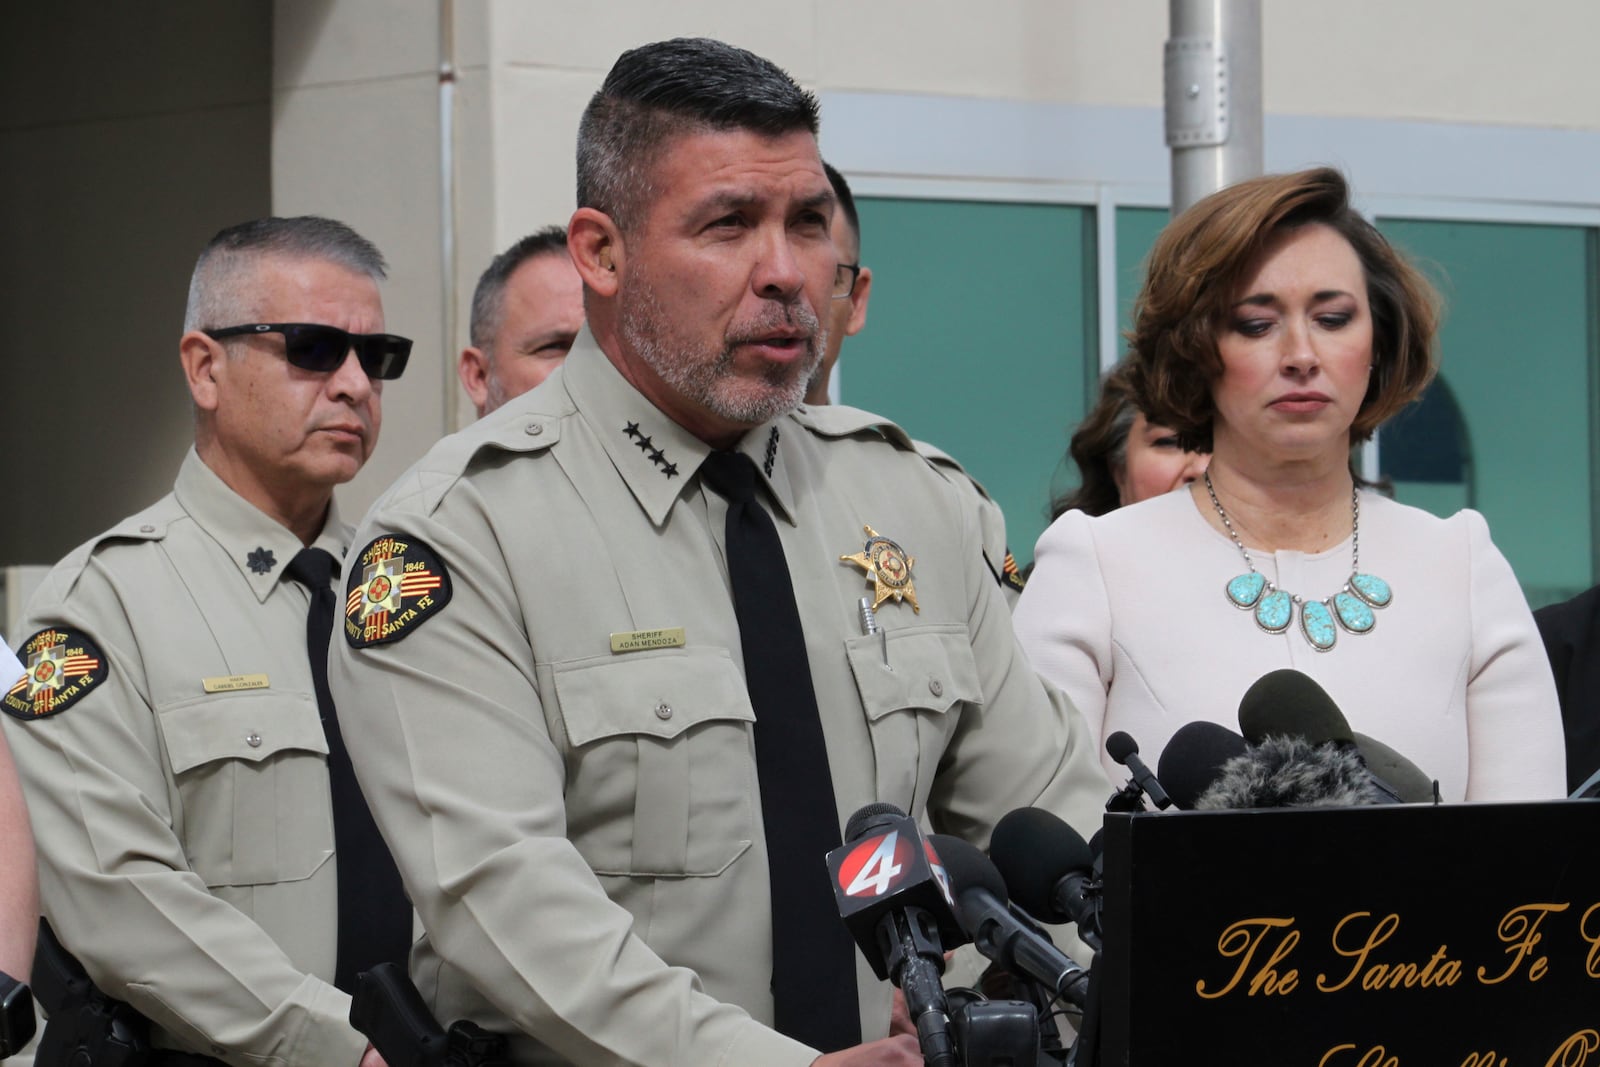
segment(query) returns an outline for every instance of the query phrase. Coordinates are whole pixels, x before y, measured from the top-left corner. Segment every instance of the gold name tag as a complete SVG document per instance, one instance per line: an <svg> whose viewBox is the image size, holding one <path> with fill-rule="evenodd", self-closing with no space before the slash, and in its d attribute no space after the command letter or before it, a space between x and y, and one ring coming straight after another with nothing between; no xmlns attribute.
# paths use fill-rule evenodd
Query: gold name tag
<svg viewBox="0 0 1600 1067"><path fill-rule="evenodd" d="M686 646L685 630L681 627L666 628L610 634L610 648L613 653L622 653L645 650Z"/></svg>
<svg viewBox="0 0 1600 1067"><path fill-rule="evenodd" d="M202 679L203 690L207 693L216 693L269 688L268 676L263 673L206 678Z"/></svg>

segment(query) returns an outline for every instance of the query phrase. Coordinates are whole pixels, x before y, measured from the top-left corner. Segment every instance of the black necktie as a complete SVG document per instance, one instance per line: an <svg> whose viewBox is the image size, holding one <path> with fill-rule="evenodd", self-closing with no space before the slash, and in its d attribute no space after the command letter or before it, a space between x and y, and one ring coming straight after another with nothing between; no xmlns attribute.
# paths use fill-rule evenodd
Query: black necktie
<svg viewBox="0 0 1600 1067"><path fill-rule="evenodd" d="M772 518L756 498L757 472L753 461L741 453L714 452L703 462L702 481L729 502L726 523L726 554L740 634L747 687L755 713L754 744L769 867L773 936L775 1029L826 1053L860 1043L853 943L838 913L824 855L841 844L833 787L800 618L780 539Z"/></svg>
<svg viewBox="0 0 1600 1067"><path fill-rule="evenodd" d="M302 548L286 568L286 575L308 587L312 598L306 626L308 652L317 700L329 747L328 761L338 874L337 885L338 924L335 986L347 992L353 991L356 975L382 962L392 961L405 968L412 939L412 911L390 852L381 837L359 787L342 736L328 682L327 661L337 599L331 584L338 570L334 556L324 549Z"/></svg>

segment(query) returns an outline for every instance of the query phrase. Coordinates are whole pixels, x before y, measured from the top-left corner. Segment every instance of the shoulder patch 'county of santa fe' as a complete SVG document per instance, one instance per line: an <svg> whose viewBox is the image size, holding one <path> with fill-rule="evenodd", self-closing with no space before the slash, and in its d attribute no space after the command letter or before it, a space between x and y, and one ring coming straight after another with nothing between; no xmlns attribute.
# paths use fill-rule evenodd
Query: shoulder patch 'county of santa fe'
<svg viewBox="0 0 1600 1067"><path fill-rule="evenodd" d="M18 719L29 721L58 714L66 710L104 682L110 673L106 657L82 632L68 628L48 628L37 633L21 646L18 655L26 671L4 695L3 704L5 712Z"/></svg>
<svg viewBox="0 0 1600 1067"><path fill-rule="evenodd" d="M1002 570L1002 582L1019 593L1025 588L1026 578L1021 572L1008 546L1005 555Z"/></svg>
<svg viewBox="0 0 1600 1067"><path fill-rule="evenodd" d="M449 604L453 588L445 566L432 549L420 540L385 534L371 541L354 559L350 569L343 630L350 646L360 648L399 640Z"/></svg>

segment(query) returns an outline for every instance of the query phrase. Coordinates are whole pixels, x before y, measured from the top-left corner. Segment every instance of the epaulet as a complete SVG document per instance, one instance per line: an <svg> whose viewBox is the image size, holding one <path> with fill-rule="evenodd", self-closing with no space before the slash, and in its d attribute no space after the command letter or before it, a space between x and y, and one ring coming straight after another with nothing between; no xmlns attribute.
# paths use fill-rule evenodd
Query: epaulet
<svg viewBox="0 0 1600 1067"><path fill-rule="evenodd" d="M169 495L145 509L126 518L112 527L78 546L60 560L40 584L38 594L48 587L53 588L58 599L65 599L96 552L111 544L126 542L152 542L164 540L171 524L186 514L173 496Z"/></svg>
<svg viewBox="0 0 1600 1067"><path fill-rule="evenodd" d="M545 450L558 443L565 418L577 411L564 392L538 388L514 399L504 406L436 443L413 467L398 479L382 501L391 505L409 501L427 514L435 510L449 491L474 465L497 453L531 453Z"/></svg>
<svg viewBox="0 0 1600 1067"><path fill-rule="evenodd" d="M158 541L164 539L172 522L185 517L186 513L173 495L168 495L145 509L130 516L89 542L87 547L93 547L110 540L127 540Z"/></svg>
<svg viewBox="0 0 1600 1067"><path fill-rule="evenodd" d="M1007 543L1004 517L998 504L979 481L949 454L926 442L913 441L916 451L937 473L959 487L970 487L981 500L978 511L981 531L984 538L984 559L997 582L1013 596L1020 594L1027 580L1021 572Z"/></svg>
<svg viewBox="0 0 1600 1067"><path fill-rule="evenodd" d="M935 446L923 441L913 440L912 444L915 451L925 459L936 471L947 476L954 475L972 486L985 499L993 502L993 498L979 481L970 474L956 459Z"/></svg>
<svg viewBox="0 0 1600 1067"><path fill-rule="evenodd" d="M842 405L804 406L797 408L792 417L803 426L820 437L841 438L870 433L880 436L901 450L916 451L915 443L903 429L886 418L860 409Z"/></svg>

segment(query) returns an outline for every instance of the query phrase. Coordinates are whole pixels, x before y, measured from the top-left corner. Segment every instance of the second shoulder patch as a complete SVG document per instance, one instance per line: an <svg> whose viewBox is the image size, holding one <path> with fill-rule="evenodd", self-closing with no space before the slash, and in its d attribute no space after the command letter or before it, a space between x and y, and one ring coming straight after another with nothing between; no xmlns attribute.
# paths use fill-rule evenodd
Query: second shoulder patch
<svg viewBox="0 0 1600 1067"><path fill-rule="evenodd" d="M416 538L407 539L394 535L383 535L370 542L350 563L345 610L344 630L349 646L357 648L397 641L449 604L453 589L447 569L432 549Z"/></svg>
<svg viewBox="0 0 1600 1067"><path fill-rule="evenodd" d="M1002 570L1001 580L1003 584L1008 586L1019 592L1025 588L1026 578L1019 569L1009 547L1005 554Z"/></svg>
<svg viewBox="0 0 1600 1067"><path fill-rule="evenodd" d="M64 627L41 630L21 646L18 656L26 671L0 699L5 712L18 719L29 721L62 713L108 678L109 670L104 654L80 631Z"/></svg>

